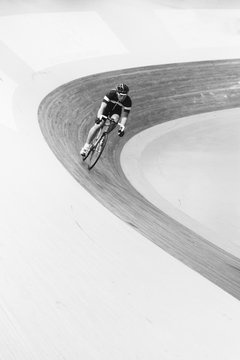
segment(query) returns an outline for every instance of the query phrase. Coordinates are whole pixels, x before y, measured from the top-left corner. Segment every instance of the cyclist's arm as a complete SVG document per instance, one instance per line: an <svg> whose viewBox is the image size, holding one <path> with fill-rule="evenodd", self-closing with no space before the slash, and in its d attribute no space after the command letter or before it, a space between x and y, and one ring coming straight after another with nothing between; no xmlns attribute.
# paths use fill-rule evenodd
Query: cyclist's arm
<svg viewBox="0 0 240 360"><path fill-rule="evenodd" d="M121 115L121 119L119 123L125 127L129 114L129 111L125 111L124 109L122 116Z"/></svg>
<svg viewBox="0 0 240 360"><path fill-rule="evenodd" d="M105 102L102 102L99 109L97 114L97 118L101 119L101 118L103 114L105 109L106 109L107 105Z"/></svg>

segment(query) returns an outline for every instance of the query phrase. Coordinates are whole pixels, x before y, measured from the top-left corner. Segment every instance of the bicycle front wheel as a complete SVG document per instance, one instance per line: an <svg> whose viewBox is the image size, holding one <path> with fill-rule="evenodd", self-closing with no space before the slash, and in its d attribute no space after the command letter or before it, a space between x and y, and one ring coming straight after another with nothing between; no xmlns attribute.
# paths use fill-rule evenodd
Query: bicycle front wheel
<svg viewBox="0 0 240 360"><path fill-rule="evenodd" d="M99 130L97 134L91 144L90 149L84 156L82 159L84 162L94 150L98 143L102 135L103 131L104 130L100 129Z"/></svg>
<svg viewBox="0 0 240 360"><path fill-rule="evenodd" d="M108 135L107 133L103 133L101 137L99 139L94 145L90 151L89 157L88 168L90 170L93 168L99 159L103 151L107 141Z"/></svg>

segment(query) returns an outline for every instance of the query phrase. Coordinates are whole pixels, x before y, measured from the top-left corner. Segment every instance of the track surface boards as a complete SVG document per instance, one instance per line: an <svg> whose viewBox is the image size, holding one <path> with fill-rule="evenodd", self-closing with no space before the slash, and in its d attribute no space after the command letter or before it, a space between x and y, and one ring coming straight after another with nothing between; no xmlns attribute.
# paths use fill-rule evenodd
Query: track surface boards
<svg viewBox="0 0 240 360"><path fill-rule="evenodd" d="M240 60L226 60L164 65L129 69L94 75L75 80L58 88L44 98L39 108L39 123L43 134L48 144L59 160L81 185L107 208L158 246L238 299L240 299L240 280L239 276L240 260L217 247L172 219L150 203L137 192L127 180L121 168L119 158L121 150L125 142L140 131L163 122L194 114L224 109L238 107L240 103L240 90L238 85L240 66ZM100 160L94 169L89 172L79 156L79 151L84 141L89 128L92 123L105 91L114 86L119 81L129 83L134 104L130 119L127 125L126 135L123 139L118 138L116 132L110 136L107 146Z"/></svg>

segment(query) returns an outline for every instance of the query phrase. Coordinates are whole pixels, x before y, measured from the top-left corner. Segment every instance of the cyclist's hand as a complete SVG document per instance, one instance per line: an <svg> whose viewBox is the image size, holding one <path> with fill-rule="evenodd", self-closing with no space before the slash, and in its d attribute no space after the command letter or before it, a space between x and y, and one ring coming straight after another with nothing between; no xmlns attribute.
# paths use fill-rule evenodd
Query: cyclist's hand
<svg viewBox="0 0 240 360"><path fill-rule="evenodd" d="M101 119L97 117L95 120L95 124L100 124L101 123Z"/></svg>
<svg viewBox="0 0 240 360"><path fill-rule="evenodd" d="M103 121L102 120L107 118L107 116L103 115L101 115L95 119L95 123L98 124L99 124Z"/></svg>
<svg viewBox="0 0 240 360"><path fill-rule="evenodd" d="M119 135L120 137L124 136L125 131L123 130L125 130L125 126L119 123L118 137Z"/></svg>

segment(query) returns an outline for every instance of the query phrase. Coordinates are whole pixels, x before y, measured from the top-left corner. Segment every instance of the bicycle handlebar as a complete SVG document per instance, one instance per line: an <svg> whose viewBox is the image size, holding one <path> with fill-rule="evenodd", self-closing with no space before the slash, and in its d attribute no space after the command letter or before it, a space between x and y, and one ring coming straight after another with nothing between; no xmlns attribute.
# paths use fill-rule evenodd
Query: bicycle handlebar
<svg viewBox="0 0 240 360"><path fill-rule="evenodd" d="M107 119L110 120L110 121L115 123L115 122L110 116L102 115L101 116L101 120L103 118L107 120ZM122 123L118 122L117 125L120 125Z"/></svg>

